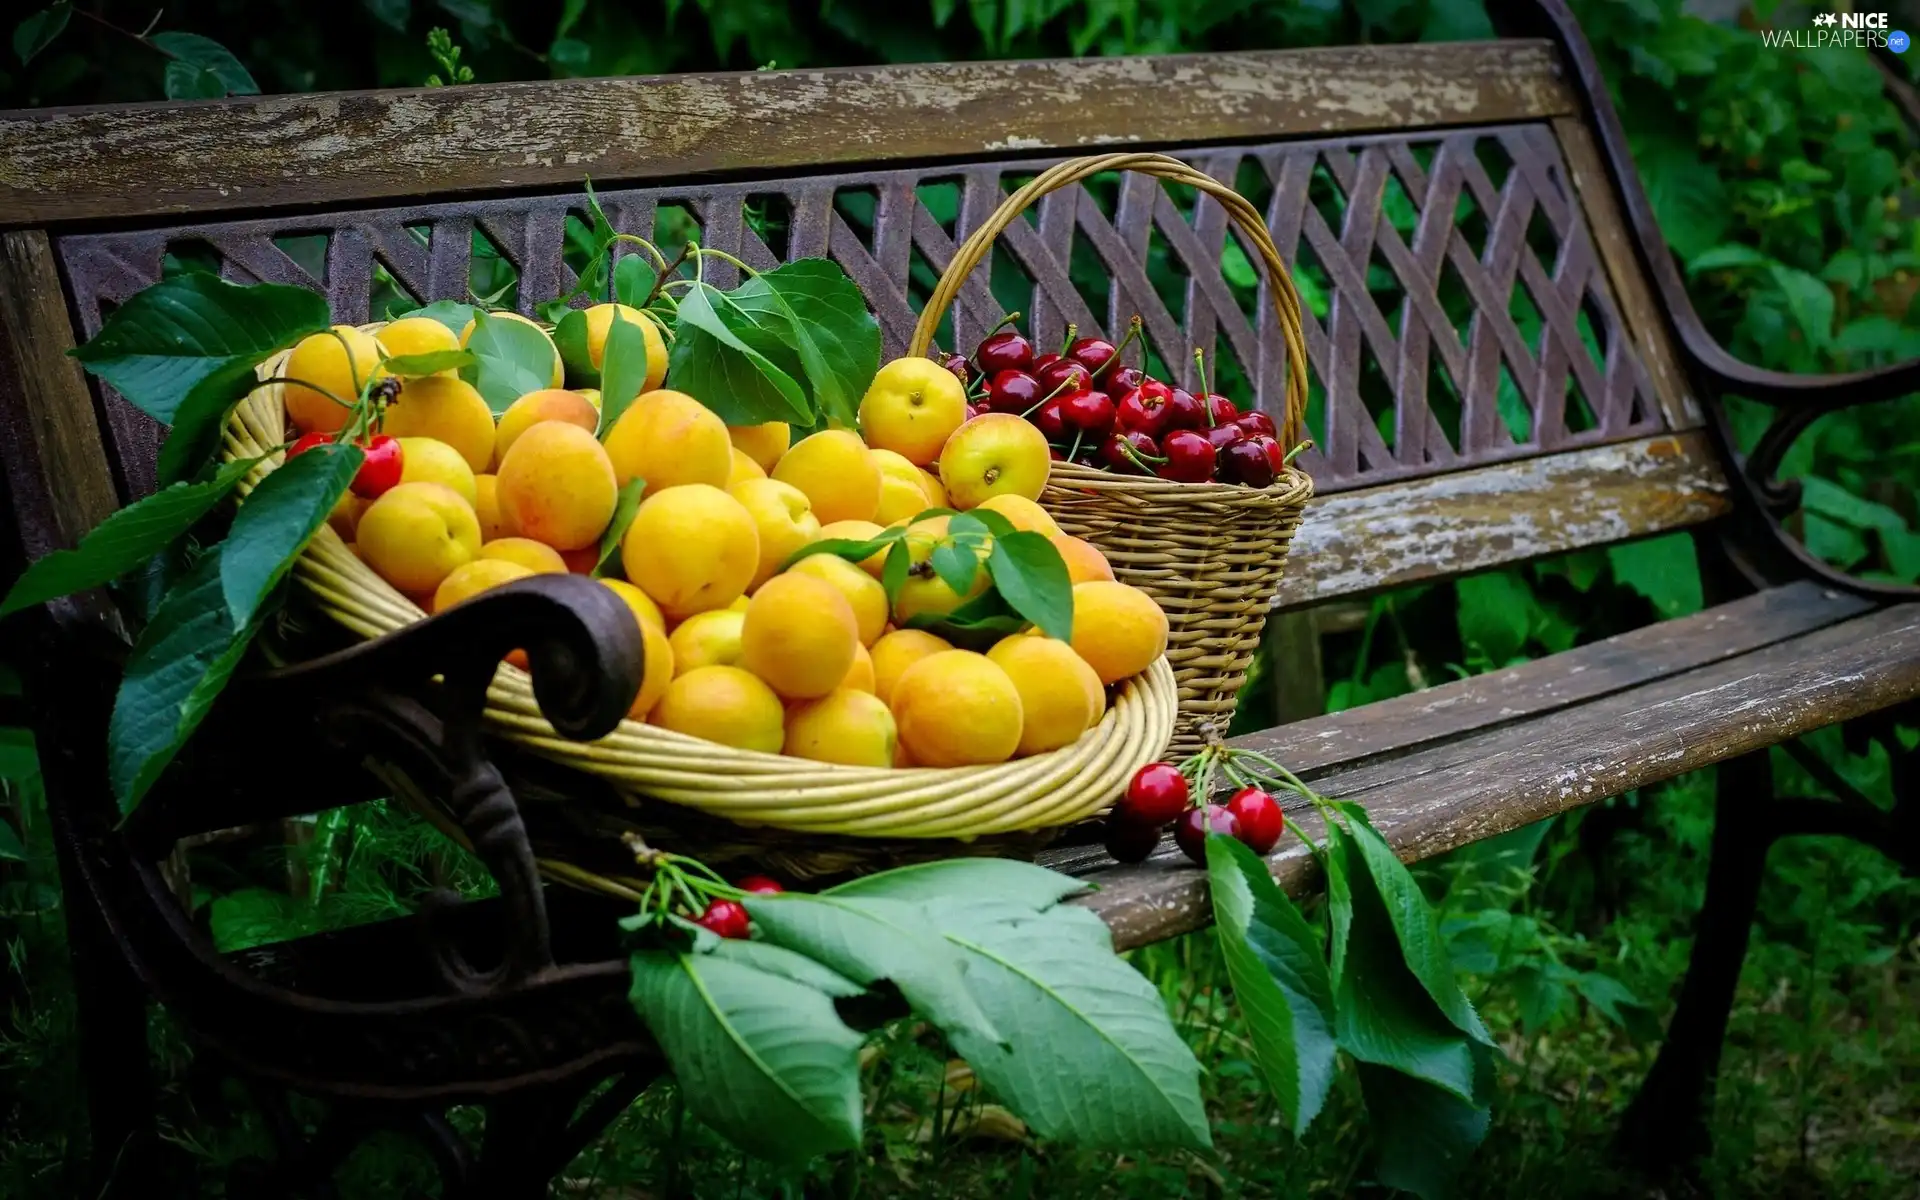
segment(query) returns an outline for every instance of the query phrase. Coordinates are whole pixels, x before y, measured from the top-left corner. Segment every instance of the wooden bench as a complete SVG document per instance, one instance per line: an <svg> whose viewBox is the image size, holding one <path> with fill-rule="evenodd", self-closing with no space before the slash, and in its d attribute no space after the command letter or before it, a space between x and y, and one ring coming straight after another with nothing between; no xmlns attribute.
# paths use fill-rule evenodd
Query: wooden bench
<svg viewBox="0 0 1920 1200"><path fill-rule="evenodd" d="M95 393L65 352L176 254L213 256L231 279L294 282L325 291L339 320L365 320L375 299L464 297L483 241L515 277L522 311L570 286L562 242L589 175L617 227L671 238L689 231L753 264L827 254L869 294L891 352L904 344L933 273L1019 176L1093 145L1164 148L1249 191L1310 293L1317 491L1277 605L1287 610L1674 530L1692 531L1709 591L1707 611L1527 664L1246 737L1330 794L1361 800L1403 857L1414 860L1717 762L1720 818L1701 936L1664 1052L1624 1131L1631 1150L1654 1167L1695 1156L1767 845L1786 832L1846 832L1920 863L1914 755L1891 738L1891 718L1920 694L1920 611L1915 592L1839 576L1782 531L1796 493L1772 478L1787 444L1818 414L1920 390L1920 366L1802 379L1743 366L1716 347L1689 307L1584 40L1560 0L1508 6L1503 41L1141 59L968 64L556 82L0 114L0 450L22 556L50 553L153 486L156 427L115 396ZM379 685L375 716L455 777L494 768L470 737L472 697L437 692L429 677L460 659L462 629L445 618L294 676L259 674L237 684L167 788L119 831L100 753L121 627L101 598L87 597L21 616L8 641L24 650L69 901L97 1154L105 1162L149 1144L145 997L170 1006L206 1056L251 1079L271 1109L289 1088L335 1099L335 1117L311 1140L288 1132L268 1193L329 1169L369 1130L396 1127L429 1143L456 1193L533 1194L654 1075L658 1064L630 1011L605 903L503 877L503 898L221 957L171 897L158 866L182 836L378 796L379 785L324 740ZM1008 269L1033 281L1029 318L1043 343L1072 322L1111 330L1137 312L1168 362L1217 343L1271 410L1279 398L1278 336L1222 263L1231 243L1219 211L1133 181L1052 196L1005 238ZM1889 740L1902 807L1772 799L1766 747L1841 720ZM1130 947L1202 926L1202 878L1171 851L1121 869L1093 848L1065 848L1047 861L1099 879L1092 905ZM1776 425L1750 456L1735 452L1717 402L1727 391L1774 406ZM522 822L510 802L469 829L502 863L530 863ZM980 282L956 306L954 341L968 346L1002 311ZM454 1102L488 1106L485 1145L470 1150L442 1118ZM1162 297L1144 271L1151 250L1191 277L1181 296ZM519 618L590 642L558 601ZM1297 842L1273 859L1289 888L1314 886ZM1073 276L1096 259L1109 282L1089 300ZM616 1084L576 1117L575 1102L608 1078Z"/></svg>

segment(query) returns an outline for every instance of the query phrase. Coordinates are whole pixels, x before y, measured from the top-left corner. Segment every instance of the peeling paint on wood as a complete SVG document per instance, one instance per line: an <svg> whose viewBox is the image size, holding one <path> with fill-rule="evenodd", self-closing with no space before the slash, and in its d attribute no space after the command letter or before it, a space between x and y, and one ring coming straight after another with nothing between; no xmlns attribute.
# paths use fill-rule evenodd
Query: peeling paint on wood
<svg viewBox="0 0 1920 1200"><path fill-rule="evenodd" d="M1317 498L1304 515L1274 607L1293 607L1696 525L1731 511L1727 483L1704 433L1694 432L1605 445Z"/></svg>
<svg viewBox="0 0 1920 1200"><path fill-rule="evenodd" d="M971 156L1012 149L1043 151L1150 141L1165 144L1504 122L1572 113L1575 107L1548 42L1513 40L1442 45L1352 47L1231 54L924 65L541 82L0 113L0 225L338 204L432 193L441 197L577 184L584 175L607 182Z"/></svg>

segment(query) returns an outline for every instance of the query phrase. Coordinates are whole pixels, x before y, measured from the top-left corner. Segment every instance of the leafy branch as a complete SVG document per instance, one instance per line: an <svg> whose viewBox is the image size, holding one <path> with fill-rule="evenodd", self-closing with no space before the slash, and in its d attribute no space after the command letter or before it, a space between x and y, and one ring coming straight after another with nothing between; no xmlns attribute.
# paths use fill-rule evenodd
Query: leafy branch
<svg viewBox="0 0 1920 1200"><path fill-rule="evenodd" d="M24 66L60 37L74 13L111 32L134 41L166 58L164 88L167 99L194 99L259 94L260 88L242 63L220 43L198 34L172 31L154 32L164 12L157 10L144 28L137 32L118 25L85 8L77 7L69 0L63 0L31 14L14 29L13 48Z"/></svg>

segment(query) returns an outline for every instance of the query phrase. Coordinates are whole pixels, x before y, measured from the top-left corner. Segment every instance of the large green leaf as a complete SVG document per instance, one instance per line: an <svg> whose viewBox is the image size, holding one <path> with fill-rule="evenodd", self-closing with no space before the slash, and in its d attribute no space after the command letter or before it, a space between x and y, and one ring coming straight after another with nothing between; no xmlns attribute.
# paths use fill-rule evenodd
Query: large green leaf
<svg viewBox="0 0 1920 1200"><path fill-rule="evenodd" d="M146 41L171 59L166 72L167 92L170 98L234 95L258 95L260 89L251 75L232 53L216 41L195 33L171 31L151 34Z"/></svg>
<svg viewBox="0 0 1920 1200"><path fill-rule="evenodd" d="M14 29L12 44L19 61L24 65L28 63L50 44L65 28L71 16L72 6L70 0L61 0L30 15Z"/></svg>
<svg viewBox="0 0 1920 1200"><path fill-rule="evenodd" d="M942 937L920 905L903 900L826 894L785 893L776 895L748 895L743 900L763 940L810 957L859 984L871 985L884 979L893 983L914 1009L948 1034L996 1045L1004 1036L984 1013L962 977L962 959Z"/></svg>
<svg viewBox="0 0 1920 1200"><path fill-rule="evenodd" d="M762 349L749 343L716 305L726 305L725 294L703 284L689 289L681 299L675 326L676 338L669 357L669 372L677 388L691 394L731 425L748 425L779 421L805 426L813 424L814 413L798 382Z"/></svg>
<svg viewBox="0 0 1920 1200"><path fill-rule="evenodd" d="M859 1036L840 1020L827 993L730 955L648 950L633 955L631 1001L665 1056L692 1111L743 1150L774 1162L797 1164L825 1153L856 1148L860 1143L862 1115L858 1070Z"/></svg>
<svg viewBox="0 0 1920 1200"><path fill-rule="evenodd" d="M222 591L234 627L245 627L348 488L363 463L365 455L357 445L333 443L317 446L290 460L264 479L241 505L220 553Z"/></svg>
<svg viewBox="0 0 1920 1200"><path fill-rule="evenodd" d="M133 648L117 696L108 731L109 776L123 813L136 806L204 717L232 674L258 626L236 627L225 601L221 577L222 546L215 546L164 596Z"/></svg>
<svg viewBox="0 0 1920 1200"><path fill-rule="evenodd" d="M1491 1077L1490 1051L1475 1046L1476 1098L1469 1100L1392 1069L1363 1062L1358 1064L1358 1074L1374 1144L1374 1170L1379 1182L1428 1200L1441 1200L1491 1126L1487 1099Z"/></svg>
<svg viewBox="0 0 1920 1200"><path fill-rule="evenodd" d="M10 823L0 819L0 861L25 862L28 857L25 845Z"/></svg>
<svg viewBox="0 0 1920 1200"><path fill-rule="evenodd" d="M567 383L573 387L600 387L600 371L591 360L585 310L568 308L555 323L553 341L562 358ZM608 424L603 420L601 424L602 430Z"/></svg>
<svg viewBox="0 0 1920 1200"><path fill-rule="evenodd" d="M823 895L890 899L917 902L943 901L966 895L989 896L1002 903L1028 907L1037 912L1050 907L1062 899L1091 890L1085 881L1028 863L1006 858L956 858L903 867L861 877L826 890Z"/></svg>
<svg viewBox="0 0 1920 1200"><path fill-rule="evenodd" d="M1335 959L1333 975L1337 1042L1356 1059L1389 1067L1426 1080L1466 1098L1472 1097L1473 1063L1469 1041L1443 1013L1408 966L1397 942L1395 927L1356 840L1335 825L1328 826L1327 857L1338 860L1338 871L1350 898L1348 933L1341 938L1341 905L1335 903Z"/></svg>
<svg viewBox="0 0 1920 1200"><path fill-rule="evenodd" d="M1535 600L1526 582L1514 572L1499 571L1460 578L1456 584L1458 598L1457 621L1462 643L1479 647L1494 664L1504 664L1524 649L1531 623Z"/></svg>
<svg viewBox="0 0 1920 1200"><path fill-rule="evenodd" d="M641 253L629 253L618 259L614 268L612 281L615 299L618 303L637 308L644 307L658 281L658 273L652 263Z"/></svg>
<svg viewBox="0 0 1920 1200"><path fill-rule="evenodd" d="M243 393L257 363L305 336L328 328L329 316L325 298L305 289L275 284L237 285L205 273L189 272L142 289L108 317L97 335L71 353L89 369L153 419L170 426L189 398L209 395L229 403Z"/></svg>
<svg viewBox="0 0 1920 1200"><path fill-rule="evenodd" d="M844 998L863 994L864 988L807 956L767 942L738 939L727 939L706 935L700 942L703 951L716 957L732 960L803 985L834 998Z"/></svg>
<svg viewBox="0 0 1920 1200"><path fill-rule="evenodd" d="M1698 562L1691 537L1684 533L1673 533L1658 537L1609 546L1606 553L1615 580L1647 598L1665 619L1698 611L1703 606L1704 596Z"/></svg>
<svg viewBox="0 0 1920 1200"><path fill-rule="evenodd" d="M257 460L248 459L228 464L212 479L201 483L178 482L110 515L72 551L56 551L30 566L0 603L0 617L45 601L110 582L141 565L181 536L228 495Z"/></svg>
<svg viewBox="0 0 1920 1200"><path fill-rule="evenodd" d="M966 958L968 984L1008 1045L963 1035L952 1039L955 1048L999 1099L1043 1136L1133 1152L1164 1146L1206 1148L1212 1143L1198 1085L1199 1065L1174 1028L1158 991L1144 978L1113 954L1109 930L1088 909L1063 905L1040 913L987 896L930 905L935 922Z"/></svg>
<svg viewBox="0 0 1920 1200"><path fill-rule="evenodd" d="M729 295L732 302L796 353L816 405L832 425L847 428L855 427L858 405L880 366L881 340L877 323L859 289L838 265L826 259L801 259L749 279Z"/></svg>
<svg viewBox="0 0 1920 1200"><path fill-rule="evenodd" d="M1833 293L1829 286L1810 273L1776 263L1767 268L1786 299L1788 310L1809 344L1816 349L1826 347L1831 340L1835 303Z"/></svg>
<svg viewBox="0 0 1920 1200"><path fill-rule="evenodd" d="M465 331L468 324L475 321L476 305L450 300L440 300L402 314L403 317L422 317L435 320L446 326L458 337Z"/></svg>
<svg viewBox="0 0 1920 1200"><path fill-rule="evenodd" d="M460 374L480 392L497 418L517 399L525 394L551 387L555 348L542 331L522 321L497 317L480 310L474 310L475 327L465 347L476 359Z"/></svg>
<svg viewBox="0 0 1920 1200"><path fill-rule="evenodd" d="M604 437L642 392L649 367L646 337L640 326L625 319L616 307L604 344L601 378L601 413L598 432Z"/></svg>
<svg viewBox="0 0 1920 1200"><path fill-rule="evenodd" d="M996 587L1009 607L1049 636L1062 641L1072 640L1073 599L1072 582L1060 552L1043 534L1022 530L994 540L987 566Z"/></svg>
<svg viewBox="0 0 1920 1200"><path fill-rule="evenodd" d="M1237 1006L1246 1022L1256 1060L1295 1136L1303 1134L1321 1109L1334 1077L1336 1055L1332 986L1322 945L1298 910L1274 882L1261 857L1235 839L1214 834L1207 839L1208 872L1216 931Z"/></svg>

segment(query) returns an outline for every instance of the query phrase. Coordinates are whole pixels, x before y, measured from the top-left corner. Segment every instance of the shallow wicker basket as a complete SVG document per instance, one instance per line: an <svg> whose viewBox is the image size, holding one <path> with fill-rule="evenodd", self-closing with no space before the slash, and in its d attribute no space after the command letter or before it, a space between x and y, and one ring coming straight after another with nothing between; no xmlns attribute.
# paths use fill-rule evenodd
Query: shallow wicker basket
<svg viewBox="0 0 1920 1200"><path fill-rule="evenodd" d="M1291 541L1313 492L1310 478L1291 465L1266 489L1215 483L1176 483L1152 477L1125 476L1068 462L1055 462L1042 502L1064 531L1092 542L1108 557L1118 578L1151 594L1168 614L1171 628L1167 655L1177 684L1180 711L1171 748L1179 755L1200 749L1210 729L1224 736L1261 638L1272 598L1283 573ZM1184 162L1154 153L1117 153L1070 160L1047 170L1010 196L956 251L919 318L908 353L926 355L940 321L974 267L987 258L997 237L1039 197L1105 171L1136 171L1194 188L1216 200L1259 253L1287 356L1285 411L1279 426L1282 446L1290 450L1302 442L1307 391L1306 355L1297 296L1285 266L1258 211L1232 189Z"/></svg>
<svg viewBox="0 0 1920 1200"><path fill-rule="evenodd" d="M575 859L605 865L610 847L617 863L627 834L641 835L655 846L724 861L768 862L794 877L891 866L905 859L982 851L1029 855L1057 831L1104 811L1138 767L1163 756L1176 714L1173 673L1164 659L1111 690L1108 712L1096 726L1067 748L1002 764L948 769L850 767L735 749L631 720L597 742L576 742L560 736L540 714L527 673L503 663L489 690L485 719L490 732L543 758L594 775L610 787L582 789L582 795L615 797L594 807L591 819L541 823L549 831L566 826L578 834L543 847L543 869L560 881L623 895L625 888L607 872L573 864ZM319 609L357 635L374 638L425 618L423 609L376 574L331 528L324 525L299 558L292 575ZM266 456L240 485L243 496L281 464L288 435L280 384L258 386L237 409L224 434L226 460ZM285 354L261 365L262 380L280 375ZM565 804L572 799L562 786L549 797ZM421 804L425 797L396 788L403 797Z"/></svg>

